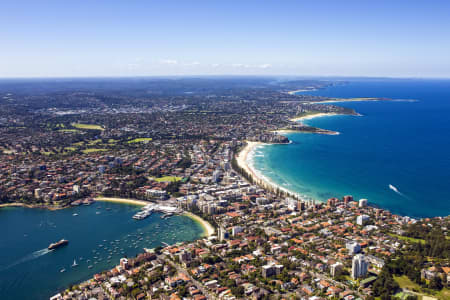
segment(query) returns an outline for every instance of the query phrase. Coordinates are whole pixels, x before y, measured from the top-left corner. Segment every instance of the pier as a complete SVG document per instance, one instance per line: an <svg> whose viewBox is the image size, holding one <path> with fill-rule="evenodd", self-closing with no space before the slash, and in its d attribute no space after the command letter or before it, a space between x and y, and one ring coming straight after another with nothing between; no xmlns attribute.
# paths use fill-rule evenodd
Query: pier
<svg viewBox="0 0 450 300"><path fill-rule="evenodd" d="M154 212L159 212L163 213L168 216L171 216L175 214L181 214L182 210L176 207L165 205L159 204L155 204L151 203L146 205L142 208L140 212L137 213L132 217L137 220L142 220L148 217Z"/></svg>

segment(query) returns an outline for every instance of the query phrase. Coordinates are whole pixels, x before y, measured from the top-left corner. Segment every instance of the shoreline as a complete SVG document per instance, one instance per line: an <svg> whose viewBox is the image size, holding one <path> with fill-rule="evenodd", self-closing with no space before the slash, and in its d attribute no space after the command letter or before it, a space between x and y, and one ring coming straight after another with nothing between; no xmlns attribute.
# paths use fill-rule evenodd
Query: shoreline
<svg viewBox="0 0 450 300"><path fill-rule="evenodd" d="M308 120L320 117L334 116L345 115L351 115L353 114L349 114L331 113L314 113L316 114L312 114L298 117L291 118L290 121L295 122L301 122L305 120Z"/></svg>
<svg viewBox="0 0 450 300"><path fill-rule="evenodd" d="M270 132L280 134L282 135L284 133L297 133L316 134L335 135L339 135L340 133L340 132L323 129L314 127L314 129L317 131L306 131L291 129L280 129L272 131Z"/></svg>
<svg viewBox="0 0 450 300"><path fill-rule="evenodd" d="M248 161L248 156L257 146L266 145L272 145L267 143L247 141L246 146L240 151L236 157L236 161L239 167L240 167L248 174L252 177L255 184L269 190L275 191L278 189L282 191L287 194L287 196L299 198L305 200L306 195L302 195L289 190L286 188L279 185L275 183L265 176L257 172L254 168Z"/></svg>
<svg viewBox="0 0 450 300"><path fill-rule="evenodd" d="M22 203L12 202L14 203L8 203L0 204L0 208L7 207L23 207L32 208L32 205L30 205Z"/></svg>
<svg viewBox="0 0 450 300"><path fill-rule="evenodd" d="M95 201L116 203L140 206L144 206L154 202L151 202L143 200L122 198L112 197L98 197L94 198ZM202 237L208 237L214 234L216 229L212 226L209 222L194 214L189 212L184 211L181 215L188 217L196 222L200 224L203 229ZM46 209L52 211L62 209L69 208L72 206L60 207L52 207L36 205L27 204L18 202L13 202L11 203L6 203L0 204L0 208L15 207L22 207L36 209Z"/></svg>
<svg viewBox="0 0 450 300"><path fill-rule="evenodd" d="M208 237L214 234L215 230L213 226L208 222L200 217L192 213L185 211L181 214L181 215L189 218L200 224L200 225L203 229L202 237ZM151 202L143 200L131 199L112 197L98 197L93 199L96 201L105 202L119 203L124 204L129 204L139 206L144 206L154 202Z"/></svg>
<svg viewBox="0 0 450 300"><path fill-rule="evenodd" d="M303 92L307 92L316 91L316 89L298 89L300 90L288 91L287 94L291 95L295 95L297 93Z"/></svg>
<svg viewBox="0 0 450 300"><path fill-rule="evenodd" d="M185 211L182 215L190 218L196 222L200 224L204 231L205 232L201 235L204 237L208 237L212 236L215 232L215 230L213 226L207 221L200 217L190 212Z"/></svg>
<svg viewBox="0 0 450 300"><path fill-rule="evenodd" d="M6 203L0 204L0 208L15 207L21 207L35 209L44 209L52 211L68 208L71 206L50 206L35 204L29 204L18 202L12 202L10 203Z"/></svg>
<svg viewBox="0 0 450 300"><path fill-rule="evenodd" d="M144 206L148 204L153 203L143 200L131 199L112 197L97 197L93 199L96 201L118 203L135 205L140 206Z"/></svg>
<svg viewBox="0 0 450 300"><path fill-rule="evenodd" d="M256 184L264 188L274 191L278 189L282 191L287 194L287 196L299 198L303 200L311 200L315 201L324 202L323 201L315 199L309 196L300 194L286 188L274 182L267 177L255 170L253 166L248 161L249 157L247 156L253 151L255 147L263 145L271 145L271 144L259 142L246 141L245 147L237 154L236 159L238 166L241 168L251 176ZM308 120L320 117L332 116L345 115L349 114L327 113L316 113L308 115L290 119L290 121L295 122L301 122L304 120ZM287 133L306 133L304 132L286 129L279 129L272 131L278 134ZM338 132L330 131L330 133L318 133L320 134L337 135L341 134ZM355 116L363 116L358 114Z"/></svg>

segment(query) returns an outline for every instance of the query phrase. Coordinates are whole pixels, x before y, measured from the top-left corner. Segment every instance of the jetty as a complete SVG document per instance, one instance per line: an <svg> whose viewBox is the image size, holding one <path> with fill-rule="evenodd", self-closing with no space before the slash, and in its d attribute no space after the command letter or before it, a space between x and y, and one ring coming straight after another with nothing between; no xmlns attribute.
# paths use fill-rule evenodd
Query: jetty
<svg viewBox="0 0 450 300"><path fill-rule="evenodd" d="M137 220L142 220L146 218L152 214L154 212L159 212L163 213L167 216L171 216L175 214L182 214L182 210L176 207L172 206L151 203L146 205L137 213L132 217Z"/></svg>

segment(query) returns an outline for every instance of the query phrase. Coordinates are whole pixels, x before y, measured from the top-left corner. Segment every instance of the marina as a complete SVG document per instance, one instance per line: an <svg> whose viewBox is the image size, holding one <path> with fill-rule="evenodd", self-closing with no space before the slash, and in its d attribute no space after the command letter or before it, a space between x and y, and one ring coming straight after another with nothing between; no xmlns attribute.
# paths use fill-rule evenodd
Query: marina
<svg viewBox="0 0 450 300"><path fill-rule="evenodd" d="M165 214L161 216L161 218L165 218L173 216L175 214L181 214L182 210L172 206L163 205L159 204L152 204L154 203L146 205L142 207L141 211L137 213L133 216L133 219L140 220L142 220L148 217L154 212L159 212Z"/></svg>
<svg viewBox="0 0 450 300"><path fill-rule="evenodd" d="M133 257L138 254L144 252L144 248L153 248L166 244L173 244L180 241L196 239L204 233L199 223L187 217L175 215L169 218L160 218L165 215L161 210L155 210L143 220L137 222L131 217L142 211L140 206L105 202L99 202L89 206L82 205L67 209L54 211L20 208L1 208L0 226L7 226L12 229L0 237L0 298L5 300L23 298L31 294L35 295L34 299L47 299L56 292L72 284L78 283L91 277L97 273L114 267L122 257ZM51 243L59 242L63 236L68 242L66 245L53 250L47 249ZM75 212L78 217L72 217Z"/></svg>

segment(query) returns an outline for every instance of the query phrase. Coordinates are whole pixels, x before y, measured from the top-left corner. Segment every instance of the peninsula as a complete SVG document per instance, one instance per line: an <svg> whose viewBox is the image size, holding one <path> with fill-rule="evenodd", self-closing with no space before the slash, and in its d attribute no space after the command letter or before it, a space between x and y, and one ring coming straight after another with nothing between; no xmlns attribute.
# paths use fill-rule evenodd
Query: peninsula
<svg viewBox="0 0 450 300"><path fill-rule="evenodd" d="M27 82L22 90L19 82L0 90L0 184L0 206L23 205L33 207L69 207L87 204L90 200L120 202L142 206L153 203L172 207L199 222L205 230L205 236L197 240L172 245L164 243L133 258L122 257L114 268L96 274L87 281L74 280L74 285L54 292L52 299L126 298L133 299L178 299L184 297L199 299L256 299L328 296L345 299L370 299L368 295L388 297L399 294L448 297L447 279L449 274L448 239L449 217L418 219L394 214L381 208L375 208L365 199L354 199L351 195L330 198L324 203L305 198L273 183L250 166L248 160L258 146L289 143L289 139L281 134L287 130L326 134L338 133L302 124L308 118L338 114L359 115L351 109L325 103L337 99L286 93L286 89L299 90L331 85L331 82L298 81L274 83L273 79L245 79L227 80L202 79L143 80L136 89L134 81L117 81L126 88L120 93L113 89L98 90L95 82L74 81L69 88L56 82L41 92L42 86ZM77 262L77 268L88 268L89 264Z"/></svg>

